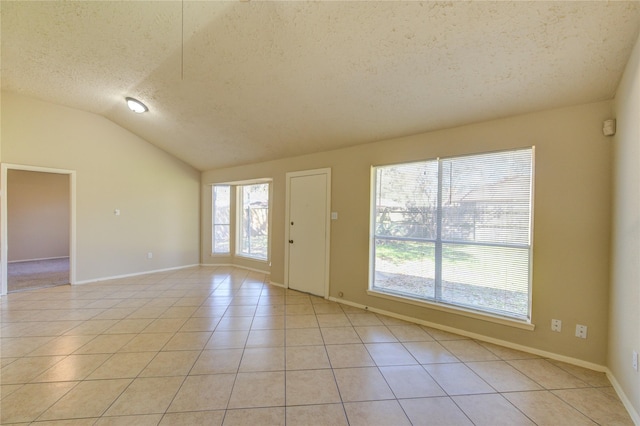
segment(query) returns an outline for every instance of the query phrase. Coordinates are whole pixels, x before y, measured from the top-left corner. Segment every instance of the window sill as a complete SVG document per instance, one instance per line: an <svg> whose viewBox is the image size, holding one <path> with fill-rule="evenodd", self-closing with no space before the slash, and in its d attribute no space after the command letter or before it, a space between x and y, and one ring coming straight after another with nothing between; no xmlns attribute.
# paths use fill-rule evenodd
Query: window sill
<svg viewBox="0 0 640 426"><path fill-rule="evenodd" d="M409 304L467 317L517 328L532 331L535 329L535 325L529 322L483 313L459 307L448 306L424 300L419 300L379 291L369 289L367 292L368 295Z"/></svg>
<svg viewBox="0 0 640 426"><path fill-rule="evenodd" d="M244 254L235 254L234 257L237 258L249 260L262 263L269 264L269 260L267 259L256 257Z"/></svg>

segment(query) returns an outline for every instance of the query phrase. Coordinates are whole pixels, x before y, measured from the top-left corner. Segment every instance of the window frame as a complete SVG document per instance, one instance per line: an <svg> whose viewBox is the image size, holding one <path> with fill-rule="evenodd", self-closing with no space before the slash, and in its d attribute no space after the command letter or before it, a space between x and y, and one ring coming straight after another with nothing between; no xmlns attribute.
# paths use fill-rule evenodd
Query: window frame
<svg viewBox="0 0 640 426"><path fill-rule="evenodd" d="M370 244L368 294L375 296L461 315L530 330L535 328L531 321L532 313L533 256L535 173L535 145L502 150L472 153L461 155L431 158L405 162L371 165L370 194ZM433 286L442 286L442 247L446 244L453 244L474 245L486 247L493 246L509 248L517 244L450 240L442 239L442 162L451 159L519 151L530 150L531 154L531 164L529 210L529 246L517 245L519 249L527 249L528 262L527 281L527 316L512 316L485 309L459 305L436 299L436 295L432 298L420 296L416 294L396 292L379 287L375 287L376 263L376 240L386 237L376 235L377 215L377 209L376 200L380 197L377 172L380 168L436 161L438 170L437 215L436 225L438 230L435 238L405 238L408 240L434 244L434 265L437 271L435 276L441 281ZM404 238L389 237L398 240Z"/></svg>
<svg viewBox="0 0 640 426"><path fill-rule="evenodd" d="M212 209L211 220L212 225L211 234L211 256L227 256L231 254L233 250L234 232L232 225L232 220L233 189L232 185L226 184L212 184L211 189L212 201L211 205ZM216 202L215 191L217 187L226 187L229 189L228 212L228 223L216 223ZM216 251L216 241L215 234L216 226L227 226L229 235L228 246L228 250L223 252L221 251Z"/></svg>
<svg viewBox="0 0 640 426"><path fill-rule="evenodd" d="M272 186L271 181L259 180L257 181L250 181L239 183L235 185L235 207L236 211L235 220L235 244L234 257L249 259L253 261L270 263L272 225L271 227L272 195ZM267 185L267 192L268 196L267 205L267 244L265 257L242 252L242 235L241 228L243 225L243 188L256 185Z"/></svg>

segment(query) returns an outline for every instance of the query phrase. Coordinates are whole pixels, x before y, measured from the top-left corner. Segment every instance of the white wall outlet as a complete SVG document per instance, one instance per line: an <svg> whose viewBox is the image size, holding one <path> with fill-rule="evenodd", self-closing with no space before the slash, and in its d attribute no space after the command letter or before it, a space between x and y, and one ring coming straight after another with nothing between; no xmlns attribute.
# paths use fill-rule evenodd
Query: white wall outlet
<svg viewBox="0 0 640 426"><path fill-rule="evenodd" d="M337 220L338 218L338 212L331 212L331 219L333 220Z"/></svg>
<svg viewBox="0 0 640 426"><path fill-rule="evenodd" d="M634 370L637 371L638 371L639 367L638 365L639 361L638 354L636 351L633 351L632 354L632 365Z"/></svg>
<svg viewBox="0 0 640 426"><path fill-rule="evenodd" d="M575 336L579 338L586 339L587 337L587 326L585 325L576 324L576 329Z"/></svg>
<svg viewBox="0 0 640 426"><path fill-rule="evenodd" d="M152 252L148 252L147 254L147 258L150 259L154 258L153 257L153 253Z"/></svg>
<svg viewBox="0 0 640 426"><path fill-rule="evenodd" d="M561 332L562 325L562 321L558 319L552 319L551 322L551 330L555 332Z"/></svg>
<svg viewBox="0 0 640 426"><path fill-rule="evenodd" d="M120 214L120 209L114 209L114 214L115 216L119 216Z"/></svg>

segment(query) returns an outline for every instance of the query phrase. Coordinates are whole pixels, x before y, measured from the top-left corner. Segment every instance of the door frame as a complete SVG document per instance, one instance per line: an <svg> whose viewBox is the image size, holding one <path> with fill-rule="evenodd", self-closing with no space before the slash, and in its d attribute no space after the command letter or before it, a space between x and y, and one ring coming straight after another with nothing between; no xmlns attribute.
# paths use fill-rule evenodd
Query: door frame
<svg viewBox="0 0 640 426"><path fill-rule="evenodd" d="M329 295L330 271L330 250L331 218L331 168L316 169L286 173L286 193L285 216L285 259L284 282L285 288L289 288L289 265L290 267L289 251L290 217L291 189L291 179L299 177L318 175L325 175L327 187L325 204L326 206L326 214L325 253L325 269L324 298L328 299Z"/></svg>
<svg viewBox="0 0 640 426"><path fill-rule="evenodd" d="M0 266L1 270L0 277L0 296L7 296L8 274L7 270L8 262L8 224L7 215L8 211L7 206L8 170L17 170L69 175L70 197L69 196L70 207L70 223L69 250L70 284L74 285L76 281L76 171L35 166L1 163L0 170L1 175L0 180L1 185L0 188L1 199L0 208Z"/></svg>

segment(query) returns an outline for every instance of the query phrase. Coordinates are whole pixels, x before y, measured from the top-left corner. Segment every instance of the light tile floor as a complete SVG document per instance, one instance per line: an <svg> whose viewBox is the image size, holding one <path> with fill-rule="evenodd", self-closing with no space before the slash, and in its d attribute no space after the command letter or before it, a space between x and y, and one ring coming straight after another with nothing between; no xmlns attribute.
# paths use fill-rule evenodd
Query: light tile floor
<svg viewBox="0 0 640 426"><path fill-rule="evenodd" d="M265 275L229 268L197 267L182 270L78 286L65 286L12 294L1 299L0 424L129 425L446 425L506 425L633 424L604 374L349 307L271 285Z"/></svg>

